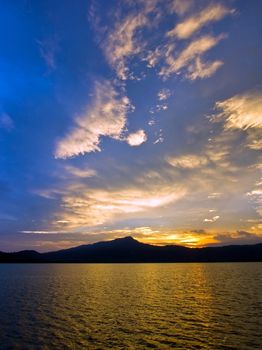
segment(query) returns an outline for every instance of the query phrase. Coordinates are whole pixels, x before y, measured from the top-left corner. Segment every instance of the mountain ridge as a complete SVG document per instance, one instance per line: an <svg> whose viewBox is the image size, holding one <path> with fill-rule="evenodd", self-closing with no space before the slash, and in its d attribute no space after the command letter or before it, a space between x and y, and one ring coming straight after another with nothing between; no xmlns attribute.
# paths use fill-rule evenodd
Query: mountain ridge
<svg viewBox="0 0 262 350"><path fill-rule="evenodd" d="M131 236L119 238L109 241L102 241L91 244L82 245L57 251L42 253L32 250L25 250L17 252L8 253L0 251L0 263L15 263L19 262L24 263L133 263L166 262L221 262L262 261L262 243L247 245L232 245L216 247L190 248L178 245L172 245L158 246L140 242L135 239Z"/></svg>

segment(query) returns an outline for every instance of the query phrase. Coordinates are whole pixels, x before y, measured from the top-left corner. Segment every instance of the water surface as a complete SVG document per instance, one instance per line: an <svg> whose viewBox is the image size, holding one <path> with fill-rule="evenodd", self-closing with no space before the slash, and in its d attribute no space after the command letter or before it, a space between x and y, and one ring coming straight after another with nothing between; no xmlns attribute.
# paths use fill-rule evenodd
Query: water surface
<svg viewBox="0 0 262 350"><path fill-rule="evenodd" d="M228 349L245 350L262 349L262 263L229 263L207 264L203 263L181 264L24 264L0 264L0 349L52 349L183 349Z"/></svg>

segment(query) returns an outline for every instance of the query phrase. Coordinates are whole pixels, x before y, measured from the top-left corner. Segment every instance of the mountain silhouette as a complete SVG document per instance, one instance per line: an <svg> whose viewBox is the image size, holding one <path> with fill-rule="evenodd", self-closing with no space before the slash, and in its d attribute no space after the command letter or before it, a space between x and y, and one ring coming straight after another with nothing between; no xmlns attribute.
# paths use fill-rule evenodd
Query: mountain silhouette
<svg viewBox="0 0 262 350"><path fill-rule="evenodd" d="M262 261L262 243L251 245L234 245L219 247L189 248L177 245L156 246L139 242L130 236L121 238L110 241L99 242L92 244L84 245L52 252L45 253L41 253L31 250L27 250L11 253L0 252L0 263L58 263L138 263L161 262L235 262Z"/></svg>

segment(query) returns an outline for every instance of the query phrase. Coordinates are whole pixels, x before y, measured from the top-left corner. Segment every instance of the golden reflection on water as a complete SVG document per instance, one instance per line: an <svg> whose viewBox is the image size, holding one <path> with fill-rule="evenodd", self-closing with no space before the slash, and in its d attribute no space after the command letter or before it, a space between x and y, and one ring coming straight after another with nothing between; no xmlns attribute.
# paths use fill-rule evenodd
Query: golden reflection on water
<svg viewBox="0 0 262 350"><path fill-rule="evenodd" d="M261 320L262 310L262 263L236 264L202 264L112 264L18 265L2 265L0 269L1 298L0 318L1 322L0 335L1 341L0 349L120 349L145 349L150 348L163 349L251 349L260 348L261 342L259 335L262 328Z"/></svg>

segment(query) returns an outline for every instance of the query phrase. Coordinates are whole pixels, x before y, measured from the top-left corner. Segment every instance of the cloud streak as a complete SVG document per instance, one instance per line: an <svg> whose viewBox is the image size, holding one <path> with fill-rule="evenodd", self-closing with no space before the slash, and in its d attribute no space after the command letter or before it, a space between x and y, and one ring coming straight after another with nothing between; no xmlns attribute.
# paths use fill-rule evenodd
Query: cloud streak
<svg viewBox="0 0 262 350"><path fill-rule="evenodd" d="M212 116L211 120L215 121L219 121L224 120L225 129L237 129L246 130L250 128L262 128L262 91L249 91L243 94L237 95L225 100L217 102L215 106L218 112Z"/></svg>
<svg viewBox="0 0 262 350"><path fill-rule="evenodd" d="M67 158L85 154L90 152L101 151L100 143L101 141L101 137L106 136L117 140L121 140L126 124L128 112L132 111L132 106L128 98L119 94L113 85L108 81L107 80L100 82L96 82L93 101L84 113L76 118L75 122L76 126L63 138L58 143L55 152L55 158Z"/></svg>
<svg viewBox="0 0 262 350"><path fill-rule="evenodd" d="M188 38L198 31L204 26L211 22L219 21L227 15L233 13L234 11L226 7L221 4L211 4L199 12L185 19L184 21L177 24L174 29L170 30L167 34L168 37L176 37L180 39L186 39Z"/></svg>
<svg viewBox="0 0 262 350"><path fill-rule="evenodd" d="M166 57L165 66L161 68L160 75L168 78L171 74L178 73L184 69L187 77L190 79L194 80L197 78L202 78L210 76L222 65L222 61L216 61L212 63L205 63L203 60L203 55L218 44L220 40L224 38L224 35L214 37L210 35L205 35L201 37L196 39L188 44L178 55L174 57L172 49Z"/></svg>
<svg viewBox="0 0 262 350"><path fill-rule="evenodd" d="M70 186L66 189L66 193L62 197L62 205L63 211L57 214L58 218L56 222L59 227L59 222L63 222L65 228L75 228L83 226L95 226L112 222L112 220L119 220L119 214L123 217L132 215L143 212L151 211L174 202L181 198L185 195L185 191L182 187L160 186L153 184L145 188L138 187L102 189L104 188L88 188L80 184L75 184L74 186Z"/></svg>

